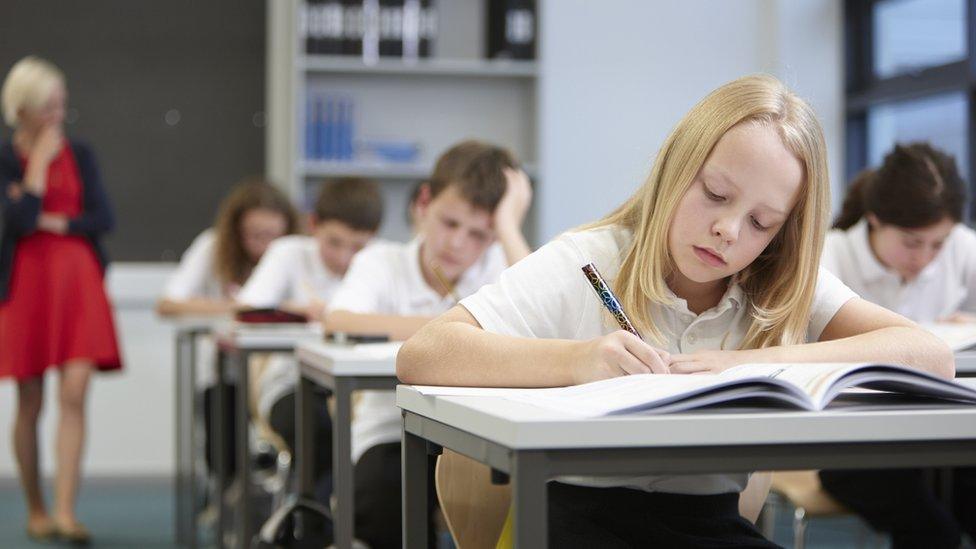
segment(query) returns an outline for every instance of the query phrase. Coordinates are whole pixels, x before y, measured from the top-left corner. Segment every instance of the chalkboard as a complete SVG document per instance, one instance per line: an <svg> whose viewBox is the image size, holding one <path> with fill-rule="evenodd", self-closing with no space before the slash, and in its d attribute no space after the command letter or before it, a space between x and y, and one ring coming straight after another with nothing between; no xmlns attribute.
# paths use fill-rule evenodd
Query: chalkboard
<svg viewBox="0 0 976 549"><path fill-rule="evenodd" d="M164 1L98 0L67 2L55 0L0 1L0 71L4 78L14 62L29 53L43 56L58 65L66 74L69 96L67 133L90 143L99 159L103 180L115 207L118 224L114 233L105 240L114 261L175 261L196 234L211 223L219 200L240 177L264 172L264 134L266 6L264 0L168 0ZM0 137L8 139L12 131L5 127Z"/></svg>

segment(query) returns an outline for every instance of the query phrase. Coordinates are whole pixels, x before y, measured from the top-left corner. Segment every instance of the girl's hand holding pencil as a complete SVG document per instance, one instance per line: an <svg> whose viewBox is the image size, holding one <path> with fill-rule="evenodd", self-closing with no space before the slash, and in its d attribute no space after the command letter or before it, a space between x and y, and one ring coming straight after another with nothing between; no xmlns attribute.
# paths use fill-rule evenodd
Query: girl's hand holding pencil
<svg viewBox="0 0 976 549"><path fill-rule="evenodd" d="M631 333L623 330L619 330L609 334L583 342L583 358L574 365L573 377L576 384L580 384L620 376L634 374L668 374L671 357L667 351L653 347Z"/></svg>

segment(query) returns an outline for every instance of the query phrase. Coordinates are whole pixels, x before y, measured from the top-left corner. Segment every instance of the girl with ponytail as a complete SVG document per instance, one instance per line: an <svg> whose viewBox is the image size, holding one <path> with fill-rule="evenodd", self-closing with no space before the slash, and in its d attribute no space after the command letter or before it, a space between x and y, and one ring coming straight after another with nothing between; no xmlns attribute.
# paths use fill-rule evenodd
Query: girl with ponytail
<svg viewBox="0 0 976 549"><path fill-rule="evenodd" d="M860 296L920 323L940 320L973 321L967 312L976 310L976 233L961 223L965 204L965 187L952 157L925 143L896 145L877 169L863 171L852 182L841 211L825 241L823 265ZM823 487L846 506L863 516L874 528L891 534L893 547L960 547L963 530L976 539L976 468L956 469L953 475L954 502L947 504L936 498L923 470L820 471Z"/></svg>

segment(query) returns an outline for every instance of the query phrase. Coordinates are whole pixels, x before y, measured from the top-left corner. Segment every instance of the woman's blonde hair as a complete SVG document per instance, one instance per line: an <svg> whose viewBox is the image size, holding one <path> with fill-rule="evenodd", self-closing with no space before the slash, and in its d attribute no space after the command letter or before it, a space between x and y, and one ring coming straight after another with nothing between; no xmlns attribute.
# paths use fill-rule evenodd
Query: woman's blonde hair
<svg viewBox="0 0 976 549"><path fill-rule="evenodd" d="M56 86L65 84L64 75L60 69L50 62L35 56L26 56L13 65L8 74L0 91L0 102L2 106L3 117L6 124L12 128L18 125L19 113L23 108L34 109L40 108L47 102Z"/></svg>
<svg viewBox="0 0 976 549"><path fill-rule="evenodd" d="M804 169L803 187L797 203L776 236L758 258L734 277L746 296L752 321L739 347L744 349L801 343L805 341L810 309L815 289L824 237L829 221L829 182L824 136L814 111L775 77L756 75L737 79L720 87L699 102L678 124L661 147L647 180L630 199L605 218L584 228L615 225L630 229L634 236L613 286L636 328L662 342L662 331L652 321L647 302L667 304L674 298L666 284L676 267L668 247L668 236L675 210L719 139L734 125L750 122L776 129L785 145L801 162Z"/></svg>
<svg viewBox="0 0 976 549"><path fill-rule="evenodd" d="M257 263L248 256L244 247L241 229L241 221L247 212L257 209L263 209L273 211L282 215L286 221L286 235L294 234L299 231L299 223L297 214L288 198L271 183L261 178L251 177L239 182L221 203L214 226L216 234L216 246L214 265L216 275L222 285L231 284L242 285L250 275Z"/></svg>

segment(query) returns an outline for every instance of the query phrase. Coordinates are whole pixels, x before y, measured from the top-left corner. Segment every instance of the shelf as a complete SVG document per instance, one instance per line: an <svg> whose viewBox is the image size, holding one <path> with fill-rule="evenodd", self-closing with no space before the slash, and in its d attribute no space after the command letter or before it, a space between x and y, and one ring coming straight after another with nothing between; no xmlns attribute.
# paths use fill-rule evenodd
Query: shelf
<svg viewBox="0 0 976 549"><path fill-rule="evenodd" d="M487 78L535 78L537 74L537 65L534 61L463 59L447 59L431 58L408 61L400 59L380 59L373 63L366 63L361 57L355 56L321 55L300 56L297 61L298 67L308 73L384 75L448 76Z"/></svg>
<svg viewBox="0 0 976 549"><path fill-rule="evenodd" d="M392 163L349 161L304 161L299 165L299 170L305 177L333 177L346 176L365 177L379 179L419 180L428 176L432 168L432 164L420 163Z"/></svg>
<svg viewBox="0 0 976 549"><path fill-rule="evenodd" d="M385 180L397 180L412 181L424 179L431 173L433 165L428 163L405 163L401 164L391 163L350 161L306 161L299 163L298 172L305 177L361 177ZM536 178L536 169L534 163L526 163L523 167L532 180Z"/></svg>

